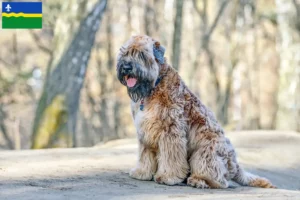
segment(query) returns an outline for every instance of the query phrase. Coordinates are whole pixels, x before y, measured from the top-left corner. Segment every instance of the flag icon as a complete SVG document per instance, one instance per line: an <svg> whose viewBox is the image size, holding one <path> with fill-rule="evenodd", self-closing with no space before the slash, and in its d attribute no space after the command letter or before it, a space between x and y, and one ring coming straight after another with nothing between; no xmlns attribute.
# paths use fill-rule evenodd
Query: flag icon
<svg viewBox="0 0 300 200"><path fill-rule="evenodd" d="M5 29L41 29L42 27L42 2L2 2L2 28Z"/></svg>

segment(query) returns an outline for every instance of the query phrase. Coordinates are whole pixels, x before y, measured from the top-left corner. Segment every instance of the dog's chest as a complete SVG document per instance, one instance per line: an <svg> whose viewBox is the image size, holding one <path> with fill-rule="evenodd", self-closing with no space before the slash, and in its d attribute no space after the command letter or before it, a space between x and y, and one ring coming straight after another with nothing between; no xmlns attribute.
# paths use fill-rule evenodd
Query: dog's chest
<svg viewBox="0 0 300 200"><path fill-rule="evenodd" d="M144 121L145 117L145 112L138 110L137 111L134 118L134 124L138 132L141 130L141 126L143 121Z"/></svg>
<svg viewBox="0 0 300 200"><path fill-rule="evenodd" d="M158 134L153 127L154 125L158 123L157 118L158 114L156 106L151 106L145 102L145 106L143 110L140 110L140 103L136 103L132 102L131 106L134 123L135 126L137 131L137 134L139 141L150 148L155 148L157 142Z"/></svg>
<svg viewBox="0 0 300 200"><path fill-rule="evenodd" d="M131 109L134 122L134 124L138 132L140 132L142 123L145 119L145 117L146 115L144 110L140 110L140 102L134 103L136 102L131 102Z"/></svg>

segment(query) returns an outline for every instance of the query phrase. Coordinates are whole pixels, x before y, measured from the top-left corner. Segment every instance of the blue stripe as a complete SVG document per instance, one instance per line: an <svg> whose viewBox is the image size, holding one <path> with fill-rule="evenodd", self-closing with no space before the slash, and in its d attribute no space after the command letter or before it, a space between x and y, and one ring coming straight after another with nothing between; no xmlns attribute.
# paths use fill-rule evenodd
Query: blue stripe
<svg viewBox="0 0 300 200"><path fill-rule="evenodd" d="M42 2L2 2L2 12L9 13L13 12L16 13L21 13L19 12L28 13L37 13L42 14ZM9 12L6 8L8 4L11 8Z"/></svg>

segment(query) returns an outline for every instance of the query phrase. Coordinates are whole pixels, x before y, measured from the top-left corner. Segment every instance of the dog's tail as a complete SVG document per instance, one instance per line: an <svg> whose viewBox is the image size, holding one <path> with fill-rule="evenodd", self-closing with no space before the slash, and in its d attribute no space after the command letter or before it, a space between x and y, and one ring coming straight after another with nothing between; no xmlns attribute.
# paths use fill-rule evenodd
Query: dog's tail
<svg viewBox="0 0 300 200"><path fill-rule="evenodd" d="M238 169L236 174L232 181L234 181L244 186L248 186L266 188L276 188L270 181L265 178L263 178L245 171L239 166L238 165Z"/></svg>

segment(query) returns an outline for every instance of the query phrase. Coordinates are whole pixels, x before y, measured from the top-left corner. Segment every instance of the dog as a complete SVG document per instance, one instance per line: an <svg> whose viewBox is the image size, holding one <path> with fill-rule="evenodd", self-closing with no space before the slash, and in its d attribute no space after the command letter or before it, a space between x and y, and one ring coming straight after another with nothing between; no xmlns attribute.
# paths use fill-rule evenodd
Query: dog
<svg viewBox="0 0 300 200"><path fill-rule="evenodd" d="M136 128L139 146L138 151L138 159L136 167L129 172L130 177L141 180L153 180L159 184L176 185L186 181L187 185L198 188L228 188L230 179L244 186L260 187L265 188L276 188L269 180L249 173L243 170L236 160L236 154L234 149L228 138L225 137L224 132L222 128L211 111L189 90L174 68L169 65L164 57L165 49L158 41L148 36L140 35L132 37L121 47L117 57L117 76L122 85L127 87L128 94L131 99L131 107L134 124Z"/></svg>

